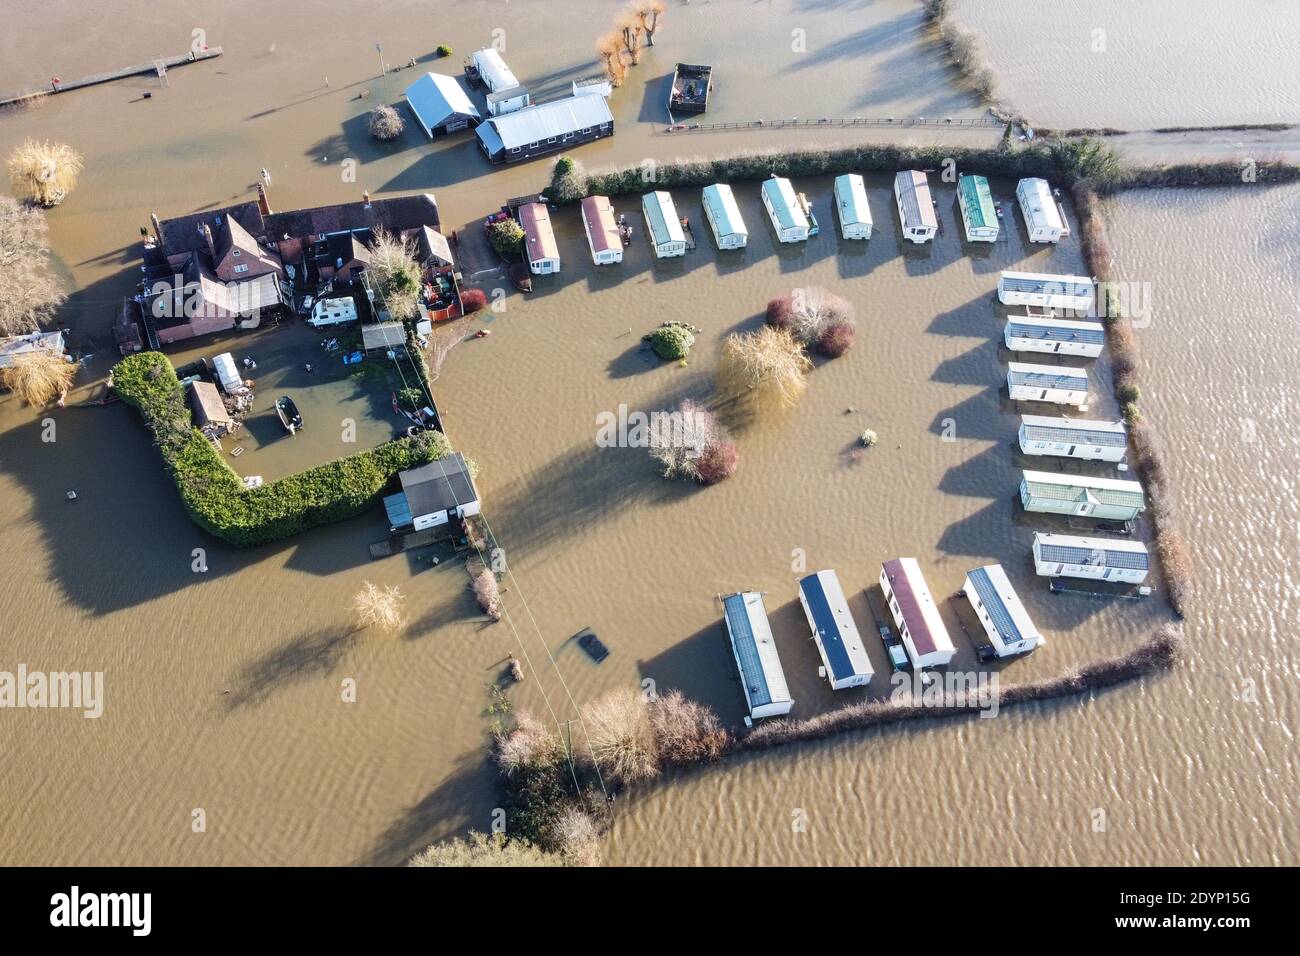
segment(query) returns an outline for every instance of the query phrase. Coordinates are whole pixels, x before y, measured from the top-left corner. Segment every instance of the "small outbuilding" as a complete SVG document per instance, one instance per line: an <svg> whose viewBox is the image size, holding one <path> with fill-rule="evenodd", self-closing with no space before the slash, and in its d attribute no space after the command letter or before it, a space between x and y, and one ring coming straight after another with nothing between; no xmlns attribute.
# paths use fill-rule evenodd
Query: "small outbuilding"
<svg viewBox="0 0 1300 956"><path fill-rule="evenodd" d="M1004 342L1009 350L1020 352L1036 352L1066 355L1074 355L1092 358L1100 356L1105 343L1105 328L1099 323L1093 322L1062 320L1025 315L1021 316L1009 316L1004 331Z"/></svg>
<svg viewBox="0 0 1300 956"><path fill-rule="evenodd" d="M961 175L958 182L958 197L959 207L962 214L966 238L968 242L995 242L999 236L1000 224L988 181L983 175Z"/></svg>
<svg viewBox="0 0 1300 956"><path fill-rule="evenodd" d="M1034 401L1080 407L1087 405L1089 384L1086 370L1072 367L1010 362L1008 366L1007 382L1010 399L1018 401Z"/></svg>
<svg viewBox="0 0 1300 956"><path fill-rule="evenodd" d="M753 592L739 592L723 597L724 622L738 670L749 714L745 722L789 713L793 704L772 634L761 593Z"/></svg>
<svg viewBox="0 0 1300 956"><path fill-rule="evenodd" d="M227 409L216 386L209 382L197 380L190 383L189 398L194 417L195 426L209 438L218 438L233 430L235 423L233 417Z"/></svg>
<svg viewBox="0 0 1300 956"><path fill-rule="evenodd" d="M1026 511L1088 517L1100 520L1130 521L1146 508L1143 487L1138 481L1024 470L1019 492L1021 503Z"/></svg>
<svg viewBox="0 0 1300 956"><path fill-rule="evenodd" d="M602 196L591 196L583 199L581 203L581 212L585 231L594 264L601 265L618 263L623 260L623 245L612 205L608 197Z"/></svg>
<svg viewBox="0 0 1300 956"><path fill-rule="evenodd" d="M523 109L531 105L531 95L528 89L521 85L496 91L490 92L485 96L485 103L489 114L494 117L501 116Z"/></svg>
<svg viewBox="0 0 1300 956"><path fill-rule="evenodd" d="M704 213L712 231L719 249L735 249L747 246L748 232L730 186L726 184L712 184L704 188L702 193Z"/></svg>
<svg viewBox="0 0 1300 956"><path fill-rule="evenodd" d="M835 570L823 570L802 578L799 583L799 598L823 663L821 673L835 690L867 685L874 673Z"/></svg>
<svg viewBox="0 0 1300 956"><path fill-rule="evenodd" d="M524 232L524 243L525 255L531 272L538 275L559 273L561 265L559 251L552 227L547 206L540 202L529 202L519 206L517 212L518 218Z"/></svg>
<svg viewBox="0 0 1300 956"><path fill-rule="evenodd" d="M884 562L879 580L880 587L913 667L918 670L928 667L943 666L950 662L955 653L955 647L915 558L898 558Z"/></svg>
<svg viewBox="0 0 1300 956"><path fill-rule="evenodd" d="M837 214L840 222L841 234L844 239L870 239L873 223L863 178L860 174L842 174L834 180L833 192Z"/></svg>
<svg viewBox="0 0 1300 956"><path fill-rule="evenodd" d="M920 170L899 171L895 178L894 191L903 237L918 244L934 239L938 228L938 221L926 174Z"/></svg>
<svg viewBox="0 0 1300 956"><path fill-rule="evenodd" d="M406 331L402 321L389 321L362 325L362 347L365 352L388 351L406 347Z"/></svg>
<svg viewBox="0 0 1300 956"><path fill-rule="evenodd" d="M684 256L686 252L686 238L671 195L666 191L656 191L644 195L642 199L643 214L646 224L646 233L657 258L664 258Z"/></svg>
<svg viewBox="0 0 1300 956"><path fill-rule="evenodd" d="M481 504L476 486L467 461L461 453L455 452L416 468L399 472L398 478L402 489L399 493L385 497L384 504L391 526L395 530L408 527L419 531L444 525L455 519L463 519L480 513Z"/></svg>
<svg viewBox="0 0 1300 956"><path fill-rule="evenodd" d="M1056 243L1063 237L1070 235L1070 229L1062 210L1046 180L1039 178L1026 178L1019 181L1016 191L1018 203L1024 217L1030 242Z"/></svg>
<svg viewBox="0 0 1300 956"><path fill-rule="evenodd" d="M1078 316L1091 315L1094 302L1094 283L1091 278L1082 276L1002 271L998 286L998 299L1005 305L1016 305L1060 310Z"/></svg>
<svg viewBox="0 0 1300 956"><path fill-rule="evenodd" d="M1142 542L1125 540L1092 538L1039 532L1035 534L1032 548L1036 574L1047 577L1068 577L1136 584L1141 584L1146 578L1150 568L1150 558L1147 547Z"/></svg>
<svg viewBox="0 0 1300 956"><path fill-rule="evenodd" d="M1064 457L1086 460L1096 460L1118 463L1125 459L1128 443L1127 430L1122 422L1116 422L1024 415L1018 434L1021 451L1029 455Z"/></svg>
<svg viewBox="0 0 1300 956"><path fill-rule="evenodd" d="M481 115L455 77L437 74L430 72L408 86L404 97L421 129L429 139L467 129L481 121Z"/></svg>
<svg viewBox="0 0 1300 956"><path fill-rule="evenodd" d="M974 569L967 575L961 592L969 601L991 645L994 656L1003 657L1030 651L1047 642L1033 622L1001 565L994 564Z"/></svg>
<svg viewBox="0 0 1300 956"><path fill-rule="evenodd" d="M780 242L789 243L807 240L814 233L805 204L796 193L789 179L774 175L762 183L761 190L762 200Z"/></svg>

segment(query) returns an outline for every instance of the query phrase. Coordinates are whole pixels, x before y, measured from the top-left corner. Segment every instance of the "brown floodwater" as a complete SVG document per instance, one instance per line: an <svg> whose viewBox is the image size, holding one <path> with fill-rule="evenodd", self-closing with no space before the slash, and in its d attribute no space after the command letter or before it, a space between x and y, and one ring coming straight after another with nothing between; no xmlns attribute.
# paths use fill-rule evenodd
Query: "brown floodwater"
<svg viewBox="0 0 1300 956"><path fill-rule="evenodd" d="M954 19L977 35L983 60L996 77L997 96L1035 124L1056 129L1099 127L1139 130L1167 127L1300 122L1300 17L1294 5L1280 0L1251 0L1225 5L1214 0L1060 0L956 0L952 5Z"/></svg>
<svg viewBox="0 0 1300 956"><path fill-rule="evenodd" d="M486 514L507 552L509 623L485 625L457 567L401 557L371 564L365 547L385 531L380 512L249 552L215 543L189 523L141 424L122 406L57 411L57 441L42 442L41 415L0 398L0 527L4 527L3 668L105 670L105 716L5 710L0 787L0 859L7 863L394 863L436 838L487 826L498 798L485 754L490 683L511 653L529 660L515 704L564 722L600 692L649 679L711 703L730 724L742 710L713 595L745 586L765 590L800 714L851 698L820 685L794 596L793 551L839 571L862 621L864 588L887 556L917 555L938 595L953 592L970 566L1002 560L1051 643L1002 669L1005 681L1050 676L1097 656L1122 652L1169 615L1163 603L1049 598L1026 562L1031 526L1013 508L1015 414L1000 390L996 271L1015 265L1070 273L1083 267L1077 243L1030 249L1015 218L1004 242L971 250L960 239L951 187L937 193L946 234L926 249L901 249L885 179L868 183L879 234L864 246L836 239L827 179L802 180L824 228L809 244L778 249L759 208L756 183L736 187L753 238L747 251L718 254L704 231L697 191L678 192L680 210L699 225L700 248L682 261L653 262L639 228L624 265L594 270L574 211L556 214L565 272L490 317L491 337L458 346L434 390L454 443L479 462ZM624 803L607 846L615 862L1283 862L1294 842L1291 685L1284 688L1282 589L1238 596L1228 578L1212 599L1233 621L1193 618L1194 662L1171 675L1091 700L796 748L686 776ZM114 302L134 284L139 224L244 197L264 166L277 209L414 189L436 192L448 228L467 228L506 198L541 186L546 163L490 171L467 139L431 147L411 134L384 150L366 141L361 116L375 102L397 100L413 71L377 78L376 40L393 63L450 42L460 56L505 28L510 65L541 96L594 69L590 3L456 4L454 25L427 3L372 5L339 29L303 29L325 3L278 9L227 3L193 19L227 53L220 61L173 70L167 90L144 78L63 96L31 111L0 116L0 147L26 134L68 140L88 156L75 196L51 215L52 245L76 290L63 316L104 370ZM732 121L779 115L980 115L924 34L915 3L827 5L714 3L672 7L657 44L613 101L618 135L579 152L589 166L889 135L859 131L662 134L662 81L676 59L715 63L720 87L709 118ZM596 448L596 414L621 406L649 411L710 394L712 366L725 333L755 327L770 296L814 284L837 290L857 307L860 340L849 356L817 366L797 410L738 432L742 468L731 481L706 491L662 481L643 450ZM1219 251L1268 222L1294 268L1296 193L1225 200L1208 213L1165 197L1114 210L1139 273L1178 277L1149 332L1153 417L1197 436L1205 420L1204 397L1158 374L1186 354L1185 322L1213 337L1225 318L1200 289L1212 224ZM88 9L56 2L40 25L3 41L0 87L105 69L188 47L188 17L154 3L122 6L120 37L107 44ZM307 392L309 435L253 437L240 471L271 476L330 456L334 433L310 424L332 413L361 422L364 442L396 423L347 379L301 382L286 329L198 342L175 360L231 349L259 360L264 402L282 388ZM1214 491L1191 497L1206 456L1182 448L1176 474L1203 550L1276 577L1277 556L1251 526L1261 516ZM352 632L346 602L364 580L403 588L411 625L397 637ZM704 329L686 367L649 362L638 338L667 317ZM1274 297L1264 299L1255 255L1229 277L1246 318L1268 307L1295 352ZM598 667L565 638L591 625L613 651ZM1225 705L1250 674L1259 684L1259 710ZM1106 364L1097 363L1095 412L1113 415ZM987 133L913 130L906 137L982 142ZM852 448L865 427L881 442L864 455ZM1089 829L1095 807L1110 814L1107 834ZM806 30L808 54L790 49L793 29ZM1245 455L1232 489L1254 480ZM345 158L359 160L355 183L340 175ZM205 810L207 832L191 832L193 810ZM356 703L341 699L346 678L357 681ZM1225 369L1252 369L1218 348Z"/></svg>

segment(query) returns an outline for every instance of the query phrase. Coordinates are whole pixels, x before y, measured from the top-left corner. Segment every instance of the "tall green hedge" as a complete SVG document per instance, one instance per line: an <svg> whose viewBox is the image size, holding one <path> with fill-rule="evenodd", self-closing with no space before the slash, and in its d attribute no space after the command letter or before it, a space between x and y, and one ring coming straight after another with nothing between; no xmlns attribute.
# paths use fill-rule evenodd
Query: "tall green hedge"
<svg viewBox="0 0 1300 956"><path fill-rule="evenodd" d="M114 387L124 401L140 410L153 434L191 520L220 539L243 548L276 541L317 526L351 518L376 505L395 473L447 455L451 450L447 437L436 431L398 440L248 490L240 477L192 423L183 388L167 358L158 352L144 352L124 358L113 370Z"/></svg>

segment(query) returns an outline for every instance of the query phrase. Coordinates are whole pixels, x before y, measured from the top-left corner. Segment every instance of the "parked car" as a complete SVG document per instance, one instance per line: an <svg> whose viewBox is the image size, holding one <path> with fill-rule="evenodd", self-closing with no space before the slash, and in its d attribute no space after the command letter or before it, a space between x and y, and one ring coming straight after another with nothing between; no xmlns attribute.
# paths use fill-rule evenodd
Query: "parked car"
<svg viewBox="0 0 1300 956"><path fill-rule="evenodd" d="M882 641L885 646L892 666L895 671L906 669L909 665L909 660L905 649L900 640L887 624L879 624L879 630Z"/></svg>

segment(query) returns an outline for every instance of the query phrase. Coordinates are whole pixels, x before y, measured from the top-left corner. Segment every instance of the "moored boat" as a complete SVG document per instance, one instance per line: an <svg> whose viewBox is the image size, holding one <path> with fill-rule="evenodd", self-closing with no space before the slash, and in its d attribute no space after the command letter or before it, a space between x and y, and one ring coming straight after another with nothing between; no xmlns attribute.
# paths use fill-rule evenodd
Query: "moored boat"
<svg viewBox="0 0 1300 956"><path fill-rule="evenodd" d="M508 273L510 280L517 290L527 293L532 291L532 279L530 271L526 265L519 263L513 263L508 266Z"/></svg>
<svg viewBox="0 0 1300 956"><path fill-rule="evenodd" d="M303 419L292 399L287 396L281 396L275 403L277 413L285 429L293 436L297 431L303 427Z"/></svg>

